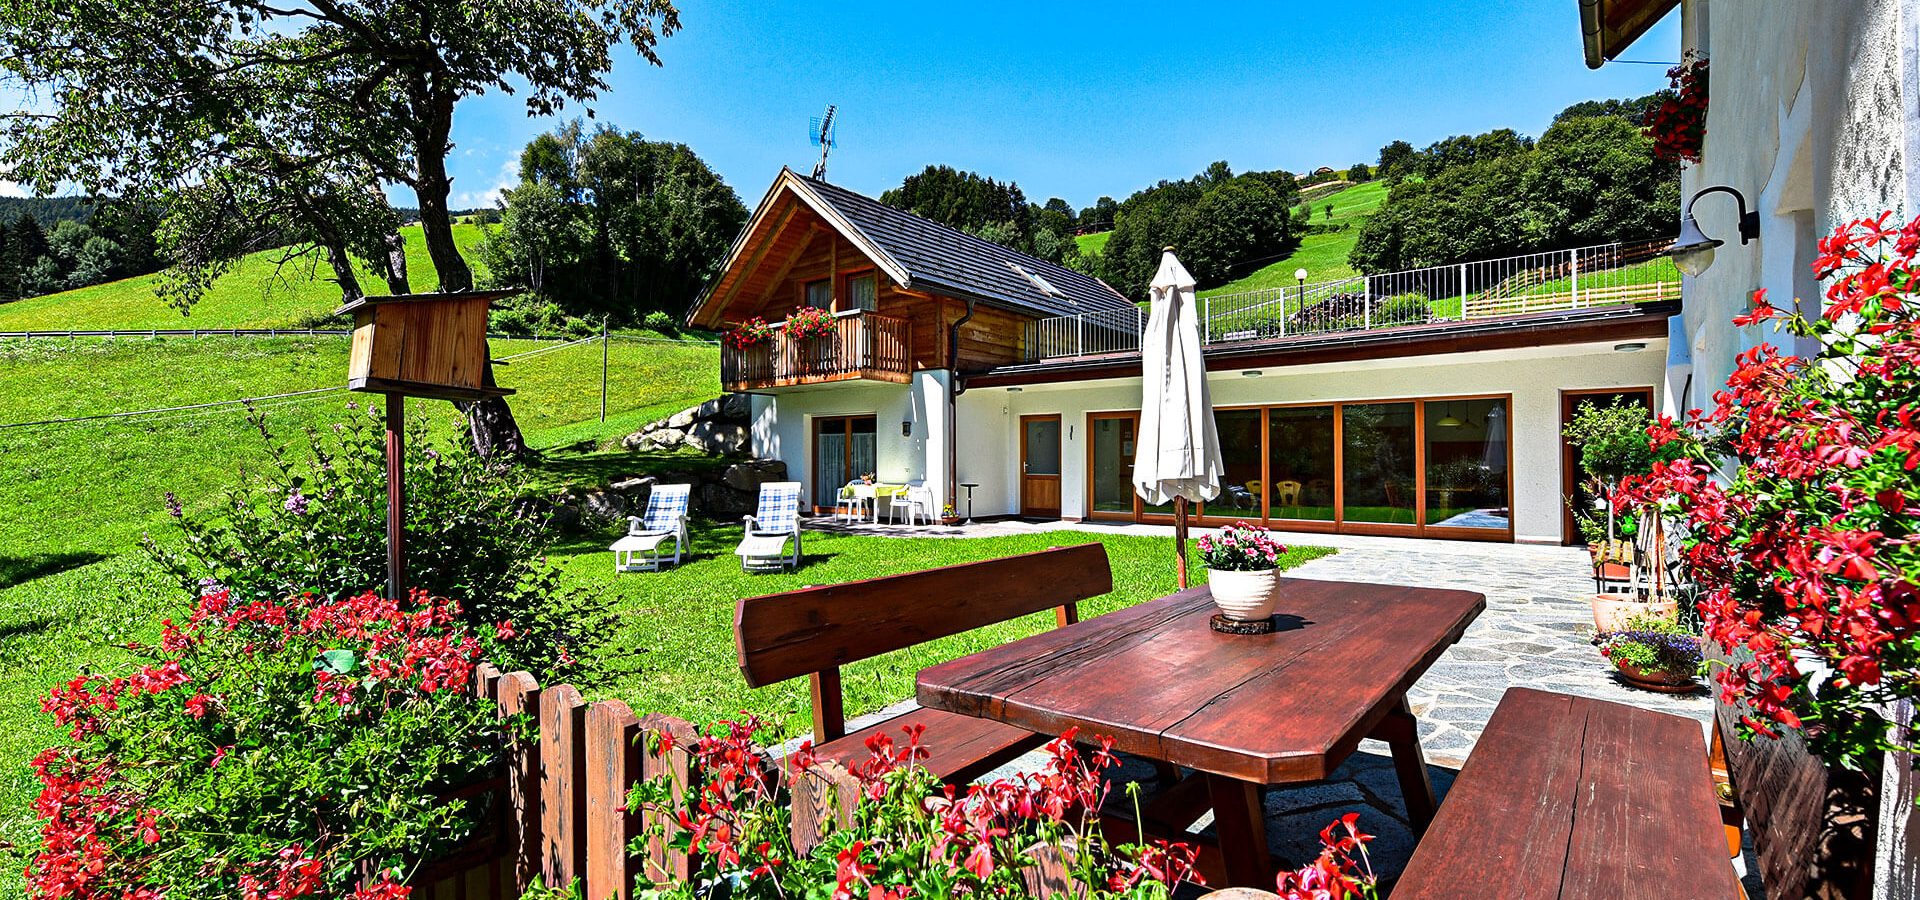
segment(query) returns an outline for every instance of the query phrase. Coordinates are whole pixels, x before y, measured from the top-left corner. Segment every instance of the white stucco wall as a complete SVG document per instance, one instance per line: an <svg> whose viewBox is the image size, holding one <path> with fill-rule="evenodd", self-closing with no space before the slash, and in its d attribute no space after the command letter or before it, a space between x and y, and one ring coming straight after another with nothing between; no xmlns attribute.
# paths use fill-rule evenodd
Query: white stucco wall
<svg viewBox="0 0 1920 900"><path fill-rule="evenodd" d="M1513 444L1515 538L1520 541L1557 542L1562 538L1560 392L1569 389L1652 387L1659 393L1666 341L1654 340L1642 351L1627 353L1613 351L1613 343L1481 352L1268 369L1253 379L1236 372L1212 373L1210 383L1215 406L1421 398L1465 394L1512 394L1510 417ZM1031 385L1014 394L1003 388L974 388L963 398L983 414L962 416L962 448L999 449L1002 476L977 492L977 514L1013 513L1018 509L1018 436L1014 424L1021 415L1058 414L1062 416L1062 516L1074 519L1086 515L1087 413L1137 410L1141 391L1138 377L1053 385ZM968 433L981 421L978 436ZM963 460L962 474L971 471Z"/></svg>
<svg viewBox="0 0 1920 900"><path fill-rule="evenodd" d="M882 481L899 482L944 477L944 468L930 470L927 446L945 432L944 422L938 422L943 404L929 403L919 375L912 386L869 382L845 382L783 391L777 395L756 395L753 400L752 442L755 456L786 461L790 478L803 483L803 498L814 498L812 423L817 417L871 415L876 419L876 474ZM913 421L913 436L902 437L901 422Z"/></svg>

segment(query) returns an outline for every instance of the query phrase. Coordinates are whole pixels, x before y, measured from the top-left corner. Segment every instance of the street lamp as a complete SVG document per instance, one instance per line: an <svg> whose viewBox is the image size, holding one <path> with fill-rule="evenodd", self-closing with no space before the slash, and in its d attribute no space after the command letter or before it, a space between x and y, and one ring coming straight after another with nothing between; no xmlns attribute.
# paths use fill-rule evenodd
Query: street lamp
<svg viewBox="0 0 1920 900"><path fill-rule="evenodd" d="M1303 267L1296 269L1294 274L1298 285L1299 307L1303 316L1304 314L1305 304L1304 300L1305 292L1304 286L1308 275L1308 270ZM1284 307L1282 311L1284 316Z"/></svg>
<svg viewBox="0 0 1920 900"><path fill-rule="evenodd" d="M1698 276L1712 264L1715 249L1725 243L1718 239L1708 238L1701 230L1693 214L1693 206L1702 198L1711 193L1721 192L1733 195L1738 205L1738 228L1741 244L1745 245L1759 236L1760 226L1758 210L1748 211L1743 194L1729 186L1713 186L1700 191L1689 200L1675 243L1667 253L1682 272L1689 276Z"/></svg>

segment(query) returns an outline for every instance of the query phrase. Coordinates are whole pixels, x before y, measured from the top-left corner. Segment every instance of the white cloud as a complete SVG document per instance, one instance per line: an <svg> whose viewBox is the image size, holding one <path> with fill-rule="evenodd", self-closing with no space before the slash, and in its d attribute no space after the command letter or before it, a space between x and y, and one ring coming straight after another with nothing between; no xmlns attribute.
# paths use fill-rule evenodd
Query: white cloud
<svg viewBox="0 0 1920 900"><path fill-rule="evenodd" d="M22 198L30 196L29 192L16 182L4 180L0 180L0 197L9 197Z"/></svg>
<svg viewBox="0 0 1920 900"><path fill-rule="evenodd" d="M503 160L493 180L493 186L481 191L456 191L449 199L450 206L456 209L489 208L496 206L506 191L517 185L519 175L518 158L510 156Z"/></svg>

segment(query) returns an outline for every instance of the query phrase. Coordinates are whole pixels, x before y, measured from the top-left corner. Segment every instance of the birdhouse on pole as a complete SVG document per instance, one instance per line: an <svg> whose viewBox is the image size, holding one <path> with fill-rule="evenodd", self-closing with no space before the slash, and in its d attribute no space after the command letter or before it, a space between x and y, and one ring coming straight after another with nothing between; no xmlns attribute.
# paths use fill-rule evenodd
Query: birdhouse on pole
<svg viewBox="0 0 1920 900"><path fill-rule="evenodd" d="M513 391L483 384L489 358L486 337L490 301L514 293L510 291L475 291L467 292L364 297L340 307L335 314L353 316L354 326L350 355L348 388L356 391L466 401L509 395Z"/></svg>
<svg viewBox="0 0 1920 900"><path fill-rule="evenodd" d="M405 398L409 396L473 402L514 393L487 383L489 356L486 334L490 302L513 291L465 292L365 297L342 306L335 314L354 316L347 387L356 391L385 394L385 460L387 472L388 596L396 600L406 600L404 509Z"/></svg>

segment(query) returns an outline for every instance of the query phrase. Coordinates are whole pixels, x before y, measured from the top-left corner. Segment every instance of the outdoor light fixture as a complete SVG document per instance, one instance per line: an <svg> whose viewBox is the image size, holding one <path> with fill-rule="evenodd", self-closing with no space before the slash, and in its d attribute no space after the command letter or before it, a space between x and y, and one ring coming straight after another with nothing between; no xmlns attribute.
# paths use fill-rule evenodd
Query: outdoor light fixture
<svg viewBox="0 0 1920 900"><path fill-rule="evenodd" d="M1760 222L1758 210L1748 211L1743 194L1729 186L1714 186L1699 191L1689 200L1675 243L1667 253L1683 273L1689 276L1698 276L1712 264L1715 248L1724 244L1721 240L1709 238L1701 231L1692 211L1694 205L1707 194L1718 192L1731 194L1738 204L1740 244L1745 245L1759 236Z"/></svg>
<svg viewBox="0 0 1920 900"><path fill-rule="evenodd" d="M902 431L903 437L912 437L912 420L902 420Z"/></svg>
<svg viewBox="0 0 1920 900"><path fill-rule="evenodd" d="M1614 345L1613 349L1617 352L1637 352L1646 349L1647 344L1643 342L1625 342Z"/></svg>
<svg viewBox="0 0 1920 900"><path fill-rule="evenodd" d="M1007 388L1007 393L1019 393L1023 391L1023 388L1015 386Z"/></svg>
<svg viewBox="0 0 1920 900"><path fill-rule="evenodd" d="M1300 268L1294 273L1297 281L1303 285L1309 274L1307 269L1303 268Z"/></svg>
<svg viewBox="0 0 1920 900"><path fill-rule="evenodd" d="M1240 372L1244 377L1251 378L1255 378L1260 376L1264 373L1262 370L1254 369L1251 369Z"/></svg>

